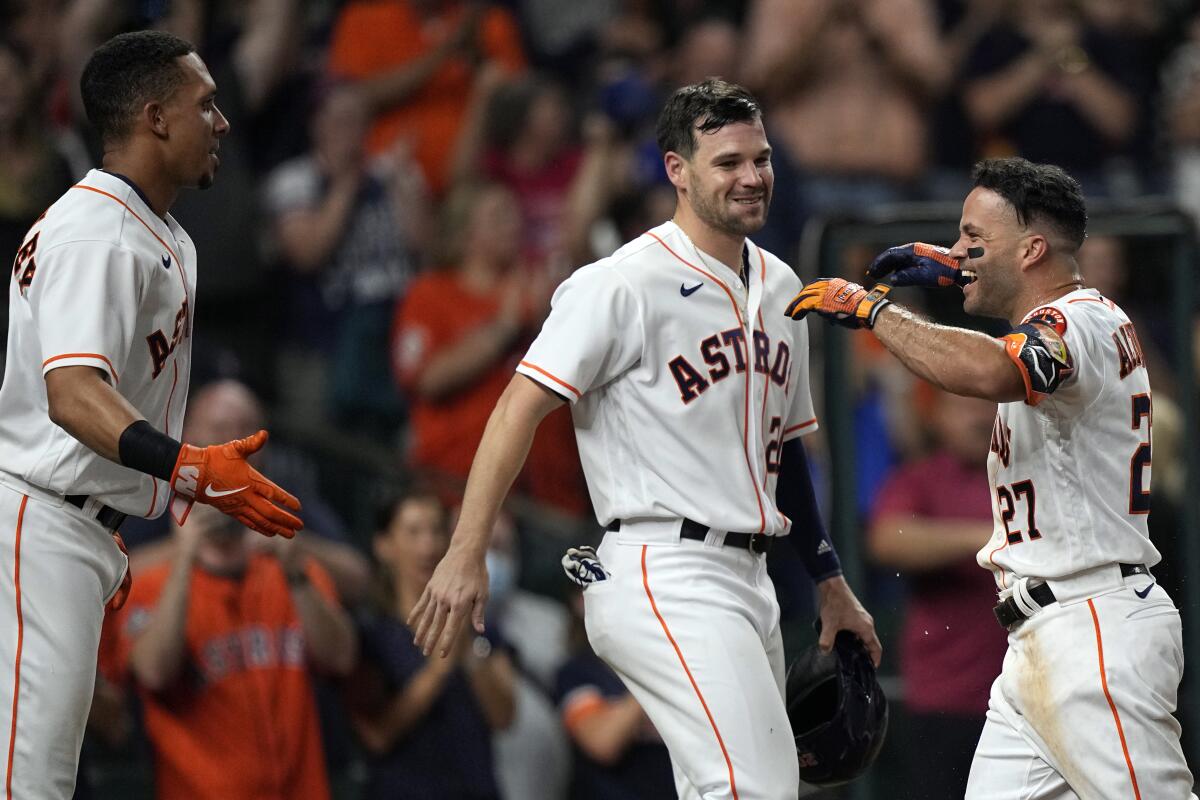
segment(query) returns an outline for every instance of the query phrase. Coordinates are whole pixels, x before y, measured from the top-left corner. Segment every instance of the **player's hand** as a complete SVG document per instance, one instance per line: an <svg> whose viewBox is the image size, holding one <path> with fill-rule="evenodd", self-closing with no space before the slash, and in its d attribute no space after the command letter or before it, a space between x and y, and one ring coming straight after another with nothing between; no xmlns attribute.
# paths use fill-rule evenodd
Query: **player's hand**
<svg viewBox="0 0 1200 800"><path fill-rule="evenodd" d="M290 538L303 527L302 521L284 508L299 511L301 507L297 499L268 479L247 463L247 457L261 449L268 439L267 431L262 430L249 437L222 444L202 448L183 444L170 483L177 495L188 499L187 506L176 518L181 526L185 521L192 501L212 506L250 528L267 535L280 535Z"/></svg>
<svg viewBox="0 0 1200 800"><path fill-rule="evenodd" d="M813 311L834 322L852 328L872 328L879 312L891 302L885 298L891 287L881 284L869 290L858 284L838 278L821 278L807 285L791 302L785 311L786 315L797 320L802 319L808 312Z"/></svg>
<svg viewBox="0 0 1200 800"><path fill-rule="evenodd" d="M843 577L837 576L818 583L821 604L820 611L821 631L818 645L826 654L832 650L838 632L844 630L855 634L863 642L876 668L881 663L882 647L875 630L873 618L860 603Z"/></svg>
<svg viewBox="0 0 1200 800"><path fill-rule="evenodd" d="M488 596L488 577L483 556L470 555L452 547L439 563L407 620L408 627L414 631L414 642L426 657L436 650L442 658L450 653L462 626L465 617L469 612L476 633L484 634L484 612Z"/></svg>
<svg viewBox="0 0 1200 800"><path fill-rule="evenodd" d="M902 286L948 287L953 285L964 286L971 280L962 273L960 261L949 255L949 250L943 247L917 242L890 248L879 254L866 269L867 276L876 280L887 278L892 286Z"/></svg>

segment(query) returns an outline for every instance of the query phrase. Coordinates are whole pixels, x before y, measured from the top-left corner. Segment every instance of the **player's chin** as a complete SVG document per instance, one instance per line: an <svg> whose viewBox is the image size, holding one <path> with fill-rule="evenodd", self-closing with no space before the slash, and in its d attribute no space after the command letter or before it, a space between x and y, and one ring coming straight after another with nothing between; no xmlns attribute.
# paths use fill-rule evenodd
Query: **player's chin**
<svg viewBox="0 0 1200 800"><path fill-rule="evenodd" d="M753 204L734 203L729 219L732 227L741 235L747 235L755 233L762 229L766 222L768 204L761 200Z"/></svg>

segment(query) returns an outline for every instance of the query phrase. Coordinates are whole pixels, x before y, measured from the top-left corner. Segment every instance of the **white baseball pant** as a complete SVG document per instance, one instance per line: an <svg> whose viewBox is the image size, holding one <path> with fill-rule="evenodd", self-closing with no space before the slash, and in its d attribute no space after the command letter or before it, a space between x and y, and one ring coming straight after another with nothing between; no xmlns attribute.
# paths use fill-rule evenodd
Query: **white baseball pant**
<svg viewBox="0 0 1200 800"><path fill-rule="evenodd" d="M75 507L44 493L28 494L0 484L0 758L4 762L2 795L7 800L68 800L73 796L79 754L95 683L98 647L105 605L121 586L127 562L110 533Z"/></svg>
<svg viewBox="0 0 1200 800"><path fill-rule="evenodd" d="M972 800L1195 800L1192 778L1180 746L1180 725L1172 715L1184 666L1180 616L1168 594L1148 574L1129 577L1116 590L1066 604L1050 603L1011 632L1002 672L992 686L986 723L972 765L966 798Z"/></svg>
<svg viewBox="0 0 1200 800"><path fill-rule="evenodd" d="M669 750L680 800L796 800L799 790L799 768L794 740L784 705L784 655L779 623L779 609L763 556L741 549L688 540L667 544L635 544L636 526L624 525L620 534L608 532L597 553L611 577L584 590L586 631L595 652L615 670L651 719Z"/></svg>

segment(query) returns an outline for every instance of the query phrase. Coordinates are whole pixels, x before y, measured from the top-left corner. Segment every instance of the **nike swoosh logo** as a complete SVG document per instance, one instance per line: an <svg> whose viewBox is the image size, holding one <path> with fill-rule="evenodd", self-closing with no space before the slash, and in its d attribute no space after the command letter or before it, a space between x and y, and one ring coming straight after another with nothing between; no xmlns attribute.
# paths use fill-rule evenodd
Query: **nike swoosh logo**
<svg viewBox="0 0 1200 800"><path fill-rule="evenodd" d="M1136 595L1141 599L1145 599L1157 583L1151 583L1142 591L1134 590Z"/></svg>
<svg viewBox="0 0 1200 800"><path fill-rule="evenodd" d="M681 282L680 293L683 297L688 297L699 289L704 285L702 282L692 287L685 287Z"/></svg>
<svg viewBox="0 0 1200 800"><path fill-rule="evenodd" d="M171 257L166 255L161 256L163 268L169 271L171 267Z"/></svg>
<svg viewBox="0 0 1200 800"><path fill-rule="evenodd" d="M236 489L218 491L214 491L211 485L206 486L204 491L206 496L213 498L218 498L238 493L245 490L247 486L240 487Z"/></svg>

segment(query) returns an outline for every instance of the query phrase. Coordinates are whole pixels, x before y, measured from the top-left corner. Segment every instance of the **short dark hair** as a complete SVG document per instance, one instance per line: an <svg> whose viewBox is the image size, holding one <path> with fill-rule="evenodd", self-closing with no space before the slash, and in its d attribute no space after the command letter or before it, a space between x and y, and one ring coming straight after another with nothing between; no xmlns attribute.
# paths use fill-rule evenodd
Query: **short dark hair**
<svg viewBox="0 0 1200 800"><path fill-rule="evenodd" d="M719 79L711 78L700 83L682 87L676 90L666 103L657 121L656 134L657 143L662 154L674 152L690 160L697 146L696 129L703 133L712 133L732 123L750 122L761 119L762 111L756 99L744 87Z"/></svg>
<svg viewBox="0 0 1200 800"><path fill-rule="evenodd" d="M183 83L185 76L176 59L194 52L196 48L184 39L163 31L146 30L121 34L110 39L95 50L84 69L80 83L81 95L88 118L103 142L120 140L130 132L133 119L145 104L153 100L164 101Z"/></svg>
<svg viewBox="0 0 1200 800"><path fill-rule="evenodd" d="M424 479L415 479L403 487L388 489L377 500L374 511L375 535L386 535L398 512L406 505L415 502L427 502L437 505L441 513L443 525L449 523L449 509L432 483Z"/></svg>
<svg viewBox="0 0 1200 800"><path fill-rule="evenodd" d="M1058 166L1047 164L1035 164L1023 158L1011 157L984 160L975 165L972 175L975 186L990 190L1004 198L1013 208L1019 223L1026 225L1035 220L1050 224L1078 249L1086 238L1087 216L1086 206L1079 183Z"/></svg>

